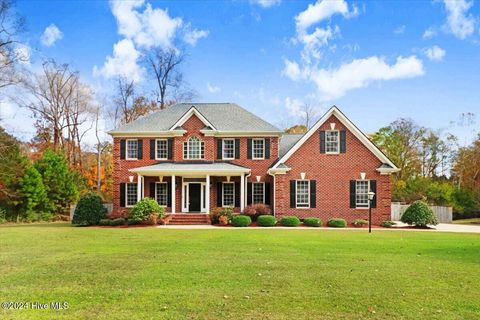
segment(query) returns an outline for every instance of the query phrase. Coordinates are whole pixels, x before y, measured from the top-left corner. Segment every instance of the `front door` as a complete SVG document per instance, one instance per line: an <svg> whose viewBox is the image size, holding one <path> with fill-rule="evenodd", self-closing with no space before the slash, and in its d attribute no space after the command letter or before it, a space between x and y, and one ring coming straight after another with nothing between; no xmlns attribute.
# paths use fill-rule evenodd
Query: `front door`
<svg viewBox="0 0 480 320"><path fill-rule="evenodd" d="M199 183L189 183L189 190L188 194L189 198L189 212L200 212L201 210L201 184Z"/></svg>

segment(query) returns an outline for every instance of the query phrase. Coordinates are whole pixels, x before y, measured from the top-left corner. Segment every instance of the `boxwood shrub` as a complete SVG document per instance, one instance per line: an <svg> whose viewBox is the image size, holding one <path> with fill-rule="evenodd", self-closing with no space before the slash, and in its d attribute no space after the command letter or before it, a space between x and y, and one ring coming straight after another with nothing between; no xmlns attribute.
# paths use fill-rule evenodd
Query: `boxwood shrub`
<svg viewBox="0 0 480 320"><path fill-rule="evenodd" d="M334 219L330 219L327 224L329 226L327 227L341 228L345 228L347 225L347 223L345 219L337 218L332 218Z"/></svg>
<svg viewBox="0 0 480 320"><path fill-rule="evenodd" d="M275 217L271 215L259 215L257 219L257 225L263 227L271 227L276 225L277 221Z"/></svg>
<svg viewBox="0 0 480 320"><path fill-rule="evenodd" d="M92 192L86 194L81 198L76 206L72 220L72 224L82 226L97 225L101 219L105 218L107 213L107 209L103 206L101 197L94 193L90 193Z"/></svg>
<svg viewBox="0 0 480 320"><path fill-rule="evenodd" d="M425 202L421 201L416 201L408 207L401 217L401 222L420 227L425 227L429 224L434 225L438 224L438 221L432 210L430 208Z"/></svg>
<svg viewBox="0 0 480 320"><path fill-rule="evenodd" d="M382 222L381 225L382 227L386 228L390 228L394 226L395 225L397 224L393 221L389 220L386 220Z"/></svg>
<svg viewBox="0 0 480 320"><path fill-rule="evenodd" d="M106 226L110 225L110 219L102 219L99 221L99 225L102 226Z"/></svg>
<svg viewBox="0 0 480 320"><path fill-rule="evenodd" d="M245 227L249 226L252 222L251 218L249 216L243 215L234 215L231 220L231 225L235 227Z"/></svg>
<svg viewBox="0 0 480 320"><path fill-rule="evenodd" d="M281 218L281 223L283 226L292 227L297 227L301 223L298 217L294 216L285 216Z"/></svg>
<svg viewBox="0 0 480 320"><path fill-rule="evenodd" d="M125 223L125 219L121 217L119 218L118 218L108 221L110 222L110 226L115 226L124 225Z"/></svg>
<svg viewBox="0 0 480 320"><path fill-rule="evenodd" d="M134 205L129 215L128 219L140 223L148 220L151 214L158 214L158 217L162 218L164 215L164 208L159 206L159 205L154 199L146 197L142 199Z"/></svg>
<svg viewBox="0 0 480 320"><path fill-rule="evenodd" d="M303 222L305 226L314 227L319 227L323 224L322 223L321 219L312 217L313 218L305 218L303 221Z"/></svg>
<svg viewBox="0 0 480 320"><path fill-rule="evenodd" d="M362 227L369 224L368 220L362 219L355 219L352 223L353 226L358 227Z"/></svg>

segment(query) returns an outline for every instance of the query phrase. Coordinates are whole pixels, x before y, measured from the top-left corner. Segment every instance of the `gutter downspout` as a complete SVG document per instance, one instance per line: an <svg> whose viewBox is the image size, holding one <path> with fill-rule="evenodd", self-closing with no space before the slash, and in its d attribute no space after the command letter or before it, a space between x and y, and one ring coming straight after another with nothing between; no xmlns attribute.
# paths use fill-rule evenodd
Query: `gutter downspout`
<svg viewBox="0 0 480 320"><path fill-rule="evenodd" d="M275 209L276 205L276 177L274 173L273 175L269 169L267 172L270 176L274 177L273 178L273 203L272 210L274 218L276 215L276 211Z"/></svg>

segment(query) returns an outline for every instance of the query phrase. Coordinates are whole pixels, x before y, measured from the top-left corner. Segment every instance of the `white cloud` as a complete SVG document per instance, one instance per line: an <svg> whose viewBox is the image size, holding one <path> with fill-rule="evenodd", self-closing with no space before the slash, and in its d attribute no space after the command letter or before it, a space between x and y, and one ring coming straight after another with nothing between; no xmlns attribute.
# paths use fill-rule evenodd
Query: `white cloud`
<svg viewBox="0 0 480 320"><path fill-rule="evenodd" d="M441 61L445 55L446 53L446 51L438 46L436 45L432 46L434 47L425 48L423 51L423 52L428 58L428 59L436 61Z"/></svg>
<svg viewBox="0 0 480 320"><path fill-rule="evenodd" d="M303 78L303 73L298 63L294 61L291 61L287 59L284 59L285 67L282 72L282 76L283 75L289 78L294 81L297 81Z"/></svg>
<svg viewBox="0 0 480 320"><path fill-rule="evenodd" d="M287 97L285 100L285 105L287 109L291 115L297 116L300 114L303 103L298 99Z"/></svg>
<svg viewBox="0 0 480 320"><path fill-rule="evenodd" d="M404 25L400 25L402 26L398 26L394 31L394 34L398 34L396 35L403 34L405 32L406 28L406 26Z"/></svg>
<svg viewBox="0 0 480 320"><path fill-rule="evenodd" d="M94 75L102 75L107 78L113 78L111 77L121 76L138 83L142 78L143 69L136 63L141 54L136 49L132 41L128 39L124 39L113 45L113 56L107 56L104 66L99 71L95 65L94 70Z"/></svg>
<svg viewBox="0 0 480 320"><path fill-rule="evenodd" d="M41 40L42 44L48 47L49 47L54 45L56 41L60 40L63 38L63 34L58 27L54 24L50 24L44 31L42 35L41 36Z"/></svg>
<svg viewBox="0 0 480 320"><path fill-rule="evenodd" d="M465 0L444 0L445 8L447 12L447 20L444 29L448 32L453 34L460 39L464 39L473 33L475 29L475 18L470 14L468 14L468 10L473 6L473 1L469 2Z"/></svg>
<svg viewBox="0 0 480 320"><path fill-rule="evenodd" d="M15 55L17 56L20 63L26 65L30 65L31 49L29 46L22 44L18 44L15 49Z"/></svg>
<svg viewBox="0 0 480 320"><path fill-rule="evenodd" d="M191 29L190 24L188 24L185 29L185 33L183 39L184 41L192 46L195 46L198 40L202 38L206 38L209 34L209 30L207 30Z"/></svg>
<svg viewBox="0 0 480 320"><path fill-rule="evenodd" d="M206 85L207 86L207 90L211 93L217 93L221 91L221 88L217 86L213 85L208 82Z"/></svg>
<svg viewBox="0 0 480 320"><path fill-rule="evenodd" d="M422 36L423 39L427 39L431 38L436 35L436 31L431 27L426 30L425 31Z"/></svg>
<svg viewBox="0 0 480 320"><path fill-rule="evenodd" d="M319 27L315 28L315 31L309 34L307 33L303 33L298 35L298 39L304 44L304 48L302 52L302 57L306 62L310 62L312 57L316 59L320 59L321 55L320 48L327 45L330 40L334 39L336 35L340 33L340 30L338 26L332 29L329 25L328 27L324 29Z"/></svg>
<svg viewBox="0 0 480 320"><path fill-rule="evenodd" d="M356 7L353 7L352 11L349 11L348 5L346 1L342 0L333 1L325 0L319 0L314 4L309 4L307 9L299 14L295 17L297 32L304 32L311 26L323 20L328 19L332 16L336 14L340 14L347 18L358 14L358 11Z"/></svg>
<svg viewBox="0 0 480 320"><path fill-rule="evenodd" d="M264 8L269 8L273 6L279 5L281 2L281 0L250 0L250 3L253 4L258 5Z"/></svg>

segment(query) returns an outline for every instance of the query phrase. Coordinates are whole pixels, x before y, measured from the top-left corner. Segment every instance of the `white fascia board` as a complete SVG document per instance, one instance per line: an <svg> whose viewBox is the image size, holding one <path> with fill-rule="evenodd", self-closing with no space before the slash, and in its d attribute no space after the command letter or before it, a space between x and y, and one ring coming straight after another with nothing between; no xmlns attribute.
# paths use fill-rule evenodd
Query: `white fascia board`
<svg viewBox="0 0 480 320"><path fill-rule="evenodd" d="M184 130L174 130L172 131L141 131L137 132L125 131L112 131L106 132L110 135L114 137L159 137L157 138L165 137L169 137L182 136L188 131Z"/></svg>
<svg viewBox="0 0 480 320"><path fill-rule="evenodd" d="M200 112L193 106L169 129L173 131L176 127L181 126L194 114L207 126L211 127L213 130L217 130L216 129Z"/></svg>
<svg viewBox="0 0 480 320"><path fill-rule="evenodd" d="M256 132L252 131L221 131L205 130L201 130L199 131L203 133L207 136L224 137L280 137L282 134L282 132L274 131L260 131Z"/></svg>
<svg viewBox="0 0 480 320"><path fill-rule="evenodd" d="M336 106L329 109L301 139L295 143L295 144L271 169L277 169L278 164L283 163L293 155L320 127L333 115L343 124L347 127L347 129L355 135L378 159L384 163L388 164L394 169L398 169L385 155L379 149L379 148L372 143L365 134L358 129Z"/></svg>
<svg viewBox="0 0 480 320"><path fill-rule="evenodd" d="M169 176L173 175L192 176L203 176L207 175L214 176L235 176L243 174L250 173L252 169L238 169L234 170L230 169L214 170L206 170L202 169L196 170L187 170L177 169L169 170L167 169L163 170L159 169L136 168L132 169L129 169L130 172L135 173L146 176Z"/></svg>

